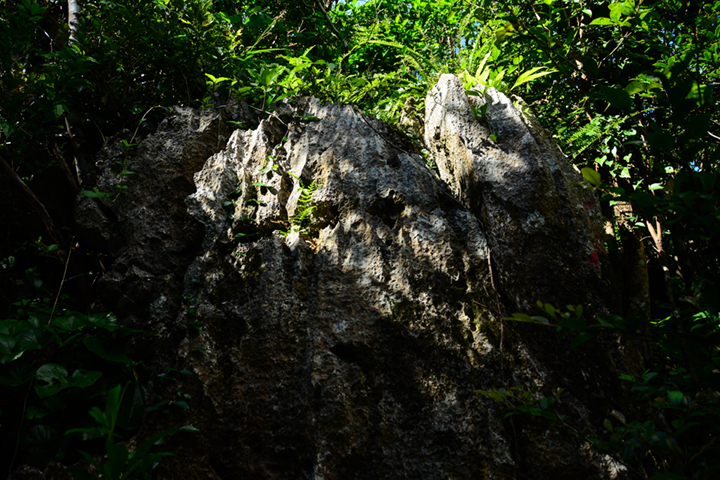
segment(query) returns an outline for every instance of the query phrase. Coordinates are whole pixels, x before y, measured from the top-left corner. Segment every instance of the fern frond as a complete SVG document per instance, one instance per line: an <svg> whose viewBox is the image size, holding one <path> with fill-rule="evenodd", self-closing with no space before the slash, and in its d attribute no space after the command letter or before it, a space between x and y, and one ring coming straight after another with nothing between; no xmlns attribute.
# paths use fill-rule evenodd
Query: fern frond
<svg viewBox="0 0 720 480"><path fill-rule="evenodd" d="M314 179L306 188L303 184L302 180L297 176L291 173L289 174L299 181L300 194L294 215L290 218L290 222L293 226L293 228L302 232L306 230L308 225L307 224L311 216L317 207L312 204L312 197L316 190L323 185L318 185Z"/></svg>

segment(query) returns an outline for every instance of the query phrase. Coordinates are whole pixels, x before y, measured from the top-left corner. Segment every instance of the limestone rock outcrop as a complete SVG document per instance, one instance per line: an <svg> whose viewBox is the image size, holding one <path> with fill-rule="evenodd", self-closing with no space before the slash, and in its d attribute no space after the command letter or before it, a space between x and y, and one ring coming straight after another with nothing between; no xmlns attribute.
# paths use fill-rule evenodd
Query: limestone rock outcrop
<svg viewBox="0 0 720 480"><path fill-rule="evenodd" d="M193 373L149 382L148 395L169 399L181 392L191 408L163 417L147 415L146 432L188 423L201 431L174 437L167 446L178 455L163 462L158 478L287 479L399 479L624 478L619 466L570 435L550 434L541 420L499 416L499 405L475 391L531 385L541 395L567 389L558 408L577 428L594 430L612 404L611 385L593 351L557 353L567 347L531 338L539 327L504 324L502 317L537 300L590 303L603 310L602 269L594 259L592 234L599 218L591 196L571 184L579 178L552 142L501 94L489 91L486 119L475 119L457 78L445 76L427 99L426 142L438 166L439 176L389 127L349 106L326 104L311 98L284 105L253 129L226 131L227 109L179 110L127 155L126 166L137 173L122 178L125 189L116 201L81 199L78 222L110 257L101 285L104 303L132 326L143 326L157 335L138 348L157 374L168 369ZM108 147L98 161L97 185L103 190L115 185L117 159L126 154ZM115 229L110 236L100 234L111 222Z"/></svg>
<svg viewBox="0 0 720 480"><path fill-rule="evenodd" d="M444 74L426 97L425 143L430 149L438 166L439 174L457 196L484 225L497 269L501 289L508 305L519 310L527 310L538 300L564 306L568 303L590 305L602 309L606 307L608 287L603 280L603 232L600 212L595 195L573 185L583 181L551 138L519 98L514 102L490 86L481 95L468 97L459 78Z"/></svg>

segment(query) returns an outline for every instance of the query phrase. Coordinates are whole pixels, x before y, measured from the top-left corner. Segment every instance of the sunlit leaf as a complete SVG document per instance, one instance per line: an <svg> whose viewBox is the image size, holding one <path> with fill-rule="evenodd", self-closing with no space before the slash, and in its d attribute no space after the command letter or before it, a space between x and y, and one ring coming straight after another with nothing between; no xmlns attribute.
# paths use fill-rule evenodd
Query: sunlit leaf
<svg viewBox="0 0 720 480"><path fill-rule="evenodd" d="M581 168L581 173L586 180L594 186L598 187L602 184L600 174L596 171L588 167Z"/></svg>
<svg viewBox="0 0 720 480"><path fill-rule="evenodd" d="M511 91L517 87L522 85L533 81L544 76L557 72L557 70L553 69L548 69L545 67L534 67L522 73L518 78L510 90Z"/></svg>

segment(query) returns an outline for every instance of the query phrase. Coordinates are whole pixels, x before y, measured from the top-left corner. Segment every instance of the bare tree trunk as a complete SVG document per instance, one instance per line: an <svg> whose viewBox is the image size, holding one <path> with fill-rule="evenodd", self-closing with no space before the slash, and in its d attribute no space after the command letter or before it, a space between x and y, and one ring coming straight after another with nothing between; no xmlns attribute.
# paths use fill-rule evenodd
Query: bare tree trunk
<svg viewBox="0 0 720 480"><path fill-rule="evenodd" d="M69 43L72 44L75 39L75 35L77 27L77 18L80 12L80 8L78 0L68 0L68 24L70 35L69 39Z"/></svg>

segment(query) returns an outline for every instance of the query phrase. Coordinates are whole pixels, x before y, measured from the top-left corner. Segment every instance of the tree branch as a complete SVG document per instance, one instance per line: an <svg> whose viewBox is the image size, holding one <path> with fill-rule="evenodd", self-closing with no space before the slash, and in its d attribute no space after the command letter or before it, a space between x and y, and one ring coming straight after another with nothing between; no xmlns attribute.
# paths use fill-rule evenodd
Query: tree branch
<svg viewBox="0 0 720 480"><path fill-rule="evenodd" d="M13 183L25 196L29 204L36 212L42 221L48 233L54 242L60 246L64 245L62 233L56 227L51 217L42 203L11 167L6 163L4 159L0 156L0 169L7 174Z"/></svg>
<svg viewBox="0 0 720 480"><path fill-rule="evenodd" d="M331 20L322 1L323 0L317 0L314 2L318 5L330 27L333 33L340 41L342 45L343 53L344 54L348 51L348 46L345 40L335 26Z"/></svg>

